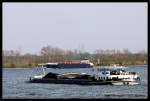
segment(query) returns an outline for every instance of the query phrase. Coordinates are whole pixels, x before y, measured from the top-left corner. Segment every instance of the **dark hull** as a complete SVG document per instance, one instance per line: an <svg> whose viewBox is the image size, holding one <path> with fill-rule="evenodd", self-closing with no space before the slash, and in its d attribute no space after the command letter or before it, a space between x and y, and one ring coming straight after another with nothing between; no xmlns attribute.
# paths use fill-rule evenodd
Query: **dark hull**
<svg viewBox="0 0 150 101"><path fill-rule="evenodd" d="M54 79L33 79L28 82L33 83L46 83L61 84L71 84L86 85L113 85L113 83L117 83L122 81L103 81L89 80L74 79L62 79L58 80Z"/></svg>
<svg viewBox="0 0 150 101"><path fill-rule="evenodd" d="M133 81L116 78L103 80L98 80L93 77L95 76L90 77L92 76L86 74L84 75L78 74L74 73L76 74L70 73L71 74L60 75L55 73L51 73L51 72L49 73L42 78L30 78L29 82L32 83L46 83L61 84L72 84L87 85L125 85L134 84L138 84L139 80L131 80Z"/></svg>
<svg viewBox="0 0 150 101"><path fill-rule="evenodd" d="M67 69L72 68L89 68L93 67L89 64L60 64L56 65L48 65L45 67L50 68L69 68Z"/></svg>

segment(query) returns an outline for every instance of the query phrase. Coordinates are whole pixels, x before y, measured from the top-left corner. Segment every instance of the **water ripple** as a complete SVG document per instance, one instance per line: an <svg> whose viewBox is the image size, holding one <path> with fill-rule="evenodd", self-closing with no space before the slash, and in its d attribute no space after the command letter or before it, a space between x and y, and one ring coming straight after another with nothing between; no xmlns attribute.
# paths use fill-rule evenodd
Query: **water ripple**
<svg viewBox="0 0 150 101"><path fill-rule="evenodd" d="M11 99L9 98L16 99L30 99L28 98L35 99L56 99L61 98L65 99L72 98L76 99L77 98L83 99L98 98L103 99L107 99L112 98L110 99L116 98L114 99L119 99L126 98L124 99L137 98L147 98L148 94L147 69L146 67L136 68L132 67L134 68L128 68L132 71L134 71L140 74L141 76L141 85L129 86L122 86L102 85L87 85L89 86L83 85L85 86L79 85L59 84L43 84L37 83L39 84L33 83L28 83L24 82L27 81L29 77L30 76L34 76L32 75L36 74L36 70L32 68L24 69L3 69L3 98L6 99ZM50 72L63 73L68 72L68 70L66 69L51 69ZM84 72L89 70L81 69L69 69L69 71L76 72Z"/></svg>

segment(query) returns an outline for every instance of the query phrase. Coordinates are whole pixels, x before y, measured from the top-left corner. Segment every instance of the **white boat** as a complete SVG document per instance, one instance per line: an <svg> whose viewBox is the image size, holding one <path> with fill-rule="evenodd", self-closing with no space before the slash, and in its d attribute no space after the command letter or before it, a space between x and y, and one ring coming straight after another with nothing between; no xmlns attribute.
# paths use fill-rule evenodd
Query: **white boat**
<svg viewBox="0 0 150 101"><path fill-rule="evenodd" d="M137 73L133 72L128 72L124 70L128 67L113 65L115 66L106 67L98 68L97 72L96 72L94 77L96 78L94 79L105 82L110 81L112 85L133 85L140 84L140 77Z"/></svg>

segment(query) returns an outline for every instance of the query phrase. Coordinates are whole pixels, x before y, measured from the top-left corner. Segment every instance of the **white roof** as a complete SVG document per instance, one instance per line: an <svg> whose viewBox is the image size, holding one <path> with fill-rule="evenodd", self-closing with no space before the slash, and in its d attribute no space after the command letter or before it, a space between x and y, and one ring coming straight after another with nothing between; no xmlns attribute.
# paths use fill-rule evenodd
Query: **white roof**
<svg viewBox="0 0 150 101"><path fill-rule="evenodd" d="M44 63L40 64L38 64L39 66L48 65L46 64L51 65L57 65L59 63Z"/></svg>
<svg viewBox="0 0 150 101"><path fill-rule="evenodd" d="M45 64L52 65L58 65L58 63L47 63Z"/></svg>

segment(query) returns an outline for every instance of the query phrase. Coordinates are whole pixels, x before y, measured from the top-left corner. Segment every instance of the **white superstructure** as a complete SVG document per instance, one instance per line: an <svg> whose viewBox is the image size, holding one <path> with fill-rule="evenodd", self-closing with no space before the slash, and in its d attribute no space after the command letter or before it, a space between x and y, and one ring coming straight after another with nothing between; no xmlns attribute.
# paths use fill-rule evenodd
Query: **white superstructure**
<svg viewBox="0 0 150 101"><path fill-rule="evenodd" d="M105 81L112 81L114 85L115 84L119 84L119 85L124 83L125 84L139 84L140 77L139 76L139 75L134 72L128 72L123 69L127 68L122 66L117 66L115 65L111 67L107 67L99 68L98 70L95 74L95 76L94 76L96 80Z"/></svg>

